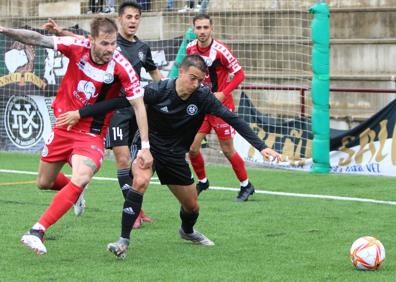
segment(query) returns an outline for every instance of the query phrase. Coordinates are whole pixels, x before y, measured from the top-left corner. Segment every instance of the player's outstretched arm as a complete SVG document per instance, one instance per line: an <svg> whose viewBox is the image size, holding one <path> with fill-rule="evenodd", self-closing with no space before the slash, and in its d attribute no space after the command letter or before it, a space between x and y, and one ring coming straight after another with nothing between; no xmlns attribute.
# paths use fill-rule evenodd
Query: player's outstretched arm
<svg viewBox="0 0 396 282"><path fill-rule="evenodd" d="M254 147L262 154L265 159L280 161L281 155L274 150L266 146L263 141L259 138L245 121L234 113L230 111L223 105L217 100L210 96L207 96L213 101L209 103L210 107L207 113L214 115L221 118L229 124L243 137Z"/></svg>
<svg viewBox="0 0 396 282"><path fill-rule="evenodd" d="M152 71L149 71L149 73L152 79L155 80L161 80L162 78L162 76L159 70L157 69L156 69Z"/></svg>
<svg viewBox="0 0 396 282"><path fill-rule="evenodd" d="M23 29L17 29L2 27L0 25L0 33L2 33L11 38L15 40L28 45L39 46L47 48L54 48L54 41L52 37L46 36L34 31Z"/></svg>
<svg viewBox="0 0 396 282"><path fill-rule="evenodd" d="M69 130L82 118L93 116L109 112L115 109L120 108L130 107L130 103L128 101L125 97L117 97L112 99L106 100L96 103L84 106L78 110L74 111L70 111L62 114L57 117L56 122L56 126L63 126L67 125Z"/></svg>

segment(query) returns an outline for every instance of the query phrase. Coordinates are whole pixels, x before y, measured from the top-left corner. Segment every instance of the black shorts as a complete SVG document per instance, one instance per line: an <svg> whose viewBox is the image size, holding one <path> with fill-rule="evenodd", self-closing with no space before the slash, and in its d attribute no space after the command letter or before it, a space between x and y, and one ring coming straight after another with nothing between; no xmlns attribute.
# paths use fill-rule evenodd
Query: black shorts
<svg viewBox="0 0 396 282"><path fill-rule="evenodd" d="M171 158L164 156L162 156L159 154L152 153L154 160L154 168L160 181L161 185L190 185L194 183L194 178L188 163L184 157L176 158Z"/></svg>
<svg viewBox="0 0 396 282"><path fill-rule="evenodd" d="M128 147L132 144L132 140L138 128L136 120L133 109L130 106L125 108L119 109L115 111L110 122L106 138L106 149L110 149L114 147L123 146L128 146Z"/></svg>
<svg viewBox="0 0 396 282"><path fill-rule="evenodd" d="M173 157L165 156L162 154L151 151L154 160L153 167L153 171L156 172L162 186L163 185L190 185L194 183L194 178L188 163L184 156L177 157ZM132 159L135 159L138 151L141 147L141 143L140 139L139 132L137 132L134 139L131 147L131 151Z"/></svg>

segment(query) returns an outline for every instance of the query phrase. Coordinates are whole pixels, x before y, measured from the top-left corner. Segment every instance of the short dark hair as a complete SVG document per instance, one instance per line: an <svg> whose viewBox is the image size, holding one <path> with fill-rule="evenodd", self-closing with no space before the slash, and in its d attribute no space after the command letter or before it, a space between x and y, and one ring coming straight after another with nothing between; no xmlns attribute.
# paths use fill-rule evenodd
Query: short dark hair
<svg viewBox="0 0 396 282"><path fill-rule="evenodd" d="M206 14L199 14L195 16L194 15L193 21L193 25L195 25L195 23L197 20L208 19L211 25L213 24L213 22L210 16Z"/></svg>
<svg viewBox="0 0 396 282"><path fill-rule="evenodd" d="M102 16L99 15L94 17L90 24L91 34L92 37L95 38L98 36L100 31L104 33L109 34L115 32L118 30L116 22L112 19L108 17Z"/></svg>
<svg viewBox="0 0 396 282"><path fill-rule="evenodd" d="M187 55L183 60L180 66L180 68L182 68L186 70L190 67L192 66L197 68L201 71L205 73L207 73L207 66L204 60L200 55L196 54L190 54L192 55Z"/></svg>
<svg viewBox="0 0 396 282"><path fill-rule="evenodd" d="M123 15L126 8L134 8L138 10L140 15L141 15L142 11L142 6L138 3L135 1L124 1L119 7L118 11L118 15L121 16Z"/></svg>

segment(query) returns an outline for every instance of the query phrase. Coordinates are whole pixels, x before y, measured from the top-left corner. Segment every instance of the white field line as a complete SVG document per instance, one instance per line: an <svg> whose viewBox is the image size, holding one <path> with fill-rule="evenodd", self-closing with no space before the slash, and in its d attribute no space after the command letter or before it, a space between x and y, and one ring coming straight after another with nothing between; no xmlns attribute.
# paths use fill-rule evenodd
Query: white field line
<svg viewBox="0 0 396 282"><path fill-rule="evenodd" d="M0 173L18 174L31 175L35 175L39 174L37 172L25 171L14 170L0 169ZM93 179L101 181L118 181L117 178L101 177L95 177L94 175ZM152 180L158 180L158 178L156 177L152 177ZM65 175L69 177L72 175ZM153 184L155 184L154 182ZM159 182L158 183L159 185Z"/></svg>
<svg viewBox="0 0 396 282"><path fill-rule="evenodd" d="M330 200L359 202L379 204L388 205L396 205L396 201L387 201L371 199L363 198L346 197L325 195L309 194L292 193L284 192L280 192L260 190L255 189L255 192L259 194L265 194L270 195L291 197L310 198ZM37 172L13 170L0 169L0 173L18 174L33 175L37 175ZM216 186L210 186L210 190L233 191L239 191L239 188L220 187ZM118 181L117 178L103 177L93 177L94 180L103 181ZM151 181L150 184L156 185L160 185L159 181ZM154 177L152 180L157 180L159 179Z"/></svg>

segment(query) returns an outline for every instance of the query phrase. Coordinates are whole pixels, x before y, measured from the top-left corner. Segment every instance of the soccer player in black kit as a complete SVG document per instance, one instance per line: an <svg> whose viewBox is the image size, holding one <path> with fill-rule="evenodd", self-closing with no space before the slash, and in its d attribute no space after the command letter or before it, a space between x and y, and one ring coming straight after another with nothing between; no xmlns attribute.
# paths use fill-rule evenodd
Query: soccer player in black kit
<svg viewBox="0 0 396 282"><path fill-rule="evenodd" d="M162 75L153 61L150 48L146 43L142 41L135 35L139 27L141 17L142 9L140 5L134 1L125 1L118 7L118 20L120 27L117 37L117 50L121 52L128 60L132 65L136 73L141 77L141 69L143 68L149 73L153 80L160 80ZM106 139L106 149L112 149L116 160L118 182L124 198L131 187L132 182L130 148L133 137L137 129L137 124L135 120L132 107L127 107L115 110L109 126L107 138ZM79 36L59 27L55 21L51 19L42 28L58 35L66 36ZM85 201L82 194L74 206L75 215L81 215L84 211L85 205ZM138 218L135 222L134 228L139 228L142 222L152 220L144 214L142 208ZM122 90L121 95L125 96Z"/></svg>
<svg viewBox="0 0 396 282"><path fill-rule="evenodd" d="M155 170L161 183L169 188L181 204L180 214L181 226L179 233L182 239L191 241L197 244L211 246L215 243L193 228L199 216L199 208L196 187L190 168L185 157L206 114L211 114L222 118L228 123L266 158L280 159L280 155L272 149L266 147L264 143L251 129L247 124L234 113L230 111L211 93L209 88L201 84L207 71L205 61L198 55L194 54L185 57L180 67L178 78L150 83L145 88L144 100L146 105L149 125L149 132L150 150L154 159L153 170ZM120 258L126 257L134 218L140 209L143 199L144 190L137 191L134 186L128 193L123 208L121 238L116 242L108 244L108 250ZM88 106L81 110L67 113L61 116L57 122L61 125L67 124L71 126L81 117L85 117L100 112L107 111L124 103L126 99L117 98L112 101ZM145 177L152 174L152 170L148 169L132 175L135 177ZM138 137L133 143L138 146Z"/></svg>
<svg viewBox="0 0 396 282"><path fill-rule="evenodd" d="M150 48L146 43L142 41L135 35L140 24L142 9L140 5L134 1L125 1L119 6L118 15L118 20L121 27L117 39L117 49L127 58L134 68L136 73L140 76L142 67L149 73L153 80L160 80L162 75L153 61ZM134 119L133 109L130 107L115 110L109 126L109 131L106 140L106 149L112 149L115 157L117 169L117 176L120 188L125 199L132 182L130 148L133 137L137 129L137 125ZM144 213L142 208L133 228L139 228L141 223L145 221L152 221Z"/></svg>

